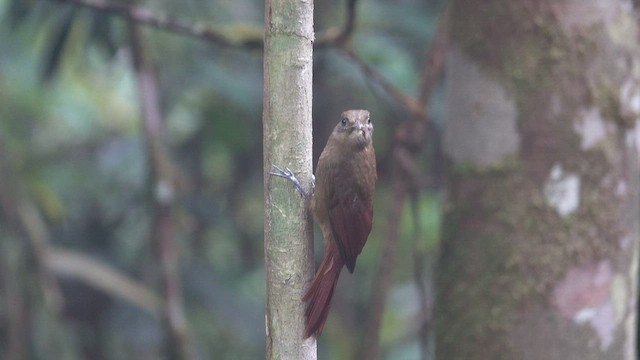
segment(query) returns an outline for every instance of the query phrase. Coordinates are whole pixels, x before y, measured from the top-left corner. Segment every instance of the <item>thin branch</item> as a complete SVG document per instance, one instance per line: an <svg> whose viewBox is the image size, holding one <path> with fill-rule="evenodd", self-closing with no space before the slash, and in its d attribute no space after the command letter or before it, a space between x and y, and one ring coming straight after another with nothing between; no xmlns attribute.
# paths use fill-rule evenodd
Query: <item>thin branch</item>
<svg viewBox="0 0 640 360"><path fill-rule="evenodd" d="M149 9L141 6L128 6L104 0L64 0L80 6L85 7L123 17L140 24L147 25L158 29L182 34L224 46L235 47L253 48L258 49L263 47L262 32L256 30L245 36L230 35L229 33L211 28L201 23L192 24L167 16L158 15ZM413 114L425 119L424 100L429 98L429 93L422 92L419 100L414 99L403 92L376 70L365 62L351 49L346 46L353 34L355 28L357 0L346 0L346 20L340 31L333 29L328 30L315 41L314 47L319 49L332 46L340 49L342 54L360 67L366 76L378 83L383 89ZM422 78L426 84L432 83L432 76L426 76ZM441 36L436 36L436 43L440 43ZM428 69L434 69L439 66L427 66ZM435 58L433 65L439 61ZM442 54L438 50L435 54ZM433 64L427 61L426 65ZM440 28L446 28L443 24ZM438 31L439 35L444 31Z"/></svg>
<svg viewBox="0 0 640 360"><path fill-rule="evenodd" d="M46 259L46 264L49 271L59 276L72 278L102 291L108 295L116 297L138 306L155 316L159 316L162 302L158 295L149 290L145 285L138 283L116 269L91 258L83 254L77 252L51 247L47 250Z"/></svg>
<svg viewBox="0 0 640 360"><path fill-rule="evenodd" d="M351 38L355 28L356 11L357 0L347 0L346 5L346 19L344 25L340 30L334 29L329 29L314 43L314 47L317 49L330 46L343 47L348 43Z"/></svg>
<svg viewBox="0 0 640 360"><path fill-rule="evenodd" d="M375 279L371 298L372 302L369 311L369 318L367 324L367 332L358 358L364 360L374 360L380 358L380 347L379 336L388 292L392 282L394 272L397 248L397 243L399 236L399 226L407 194L407 190L404 182L399 180L393 181L393 190L392 194L393 204L390 208L386 240L383 245L382 254L374 279ZM403 177L398 172L395 177Z"/></svg>
<svg viewBox="0 0 640 360"><path fill-rule="evenodd" d="M11 360L22 360L27 359L27 351L28 327L26 316L27 312L26 305L28 302L25 298L24 291L20 283L21 276L24 272L25 263L19 260L24 258L23 251L23 247L18 246L16 251L9 251L11 246L10 241L6 241L0 245L0 276L0 290L3 294L3 314L0 314L0 323L4 323L5 327L5 332L6 346L4 354L4 358Z"/></svg>
<svg viewBox="0 0 640 360"><path fill-rule="evenodd" d="M374 280L373 301L369 315L366 337L359 354L361 359L380 359L379 332L395 265L400 223L404 206L409 194L416 199L421 189L416 156L423 150L429 123L427 109L433 88L443 69L445 48L447 44L447 10L440 21L438 29L431 46L428 50L423 69L420 93L418 100L409 96L400 90L374 69L365 63L351 49L341 49L353 62L359 64L366 75L379 83L382 88L412 113L412 119L402 123L395 129L393 150L394 166L392 185L393 191L393 205L388 216L388 228L381 259ZM430 322L426 322L420 327L423 337L430 332ZM430 319L430 308L425 308L426 320ZM428 345L421 341L425 353Z"/></svg>
<svg viewBox="0 0 640 360"><path fill-rule="evenodd" d="M22 234L26 237L34 256L36 273L45 304L52 314L59 314L62 308L64 300L60 287L56 279L47 272L46 265L46 255L50 245L50 236L45 221L36 205L23 194L22 186L15 176L2 138L0 138L0 207L3 211L7 224L13 228L16 233Z"/></svg>
<svg viewBox="0 0 640 360"><path fill-rule="evenodd" d="M418 100L423 108L427 107L437 80L443 71L444 62L449 41L449 6L444 11L439 20L437 30L425 57L423 64L420 89Z"/></svg>
<svg viewBox="0 0 640 360"><path fill-rule="evenodd" d="M65 276L81 281L87 285L103 291L108 295L120 298L131 303L139 306L155 316L162 303L158 296L143 285L131 279L116 269L77 252L61 249L51 244L50 239L50 233L45 221L35 205L24 196L11 175L12 172L4 156L0 156L0 206L3 210L4 220L15 228L18 232L26 234L37 262L39 277L44 284L41 284L48 306L55 310L59 310L62 305L62 294L57 281L57 277ZM0 150L4 150L1 143Z"/></svg>
<svg viewBox="0 0 640 360"><path fill-rule="evenodd" d="M242 35L228 31L213 28L201 23L192 24L169 16L156 14L151 9L137 5L132 6L105 0L63 0L79 6L107 13L128 19L142 25L146 25L158 29L188 36L223 46L253 49L261 49L263 45L263 36L262 29L257 27L248 31L244 31ZM346 19L344 25L339 29L334 28L326 30L314 43L314 47L318 49L333 46L340 47L345 45L351 39L355 26L356 16L355 12L357 0L346 0Z"/></svg>
<svg viewBox="0 0 640 360"><path fill-rule="evenodd" d="M256 31L248 32L245 36L230 35L222 31L216 30L201 23L191 24L174 18L170 16L156 14L151 10L142 6L131 6L104 0L63 0L73 4L123 17L136 23L147 25L158 29L186 35L224 46L233 47L241 47L253 49L257 49L262 48L263 42L261 29L256 28Z"/></svg>
<svg viewBox="0 0 640 360"><path fill-rule="evenodd" d="M144 134L146 139L152 170L152 185L155 189L154 206L153 238L157 241L164 288L164 317L167 322L170 334L170 342L169 351L177 351L175 358L183 360L194 358L193 344L188 328L183 306L182 287L179 271L179 255L178 246L175 236L175 225L172 213L176 185L175 176L175 167L167 155L163 141L164 126L160 107L157 80L151 63L147 60L140 30L134 21L129 21L129 30L134 66L137 76L138 92L140 100Z"/></svg>
<svg viewBox="0 0 640 360"><path fill-rule="evenodd" d="M432 42L432 44L428 49L423 66L421 81L420 92L417 99L410 96L396 86L373 67L368 64L361 58L350 48L343 46L343 42L335 41L331 42L332 45L336 45L341 54L360 67L361 71L370 79L378 84L386 92L399 103L406 108L415 117L426 123L428 120L426 109L437 80L442 73L446 51L448 44L448 10L445 10L439 21L438 28ZM350 21L347 21L342 34L346 38L350 37L353 30L355 13L355 1L350 0L348 9Z"/></svg>
<svg viewBox="0 0 640 360"><path fill-rule="evenodd" d="M423 359L433 358L433 352L432 341L433 325L432 318L433 312L432 277L429 277L435 267L433 258L430 259L424 245L426 235L421 233L419 223L420 219L417 201L419 189L418 181L414 180L414 196L412 196L412 209L414 228L414 281L418 290L422 313L418 334ZM450 6L447 6L440 18L437 31L425 57L423 65L420 90L418 100L422 108L426 109L431 98L437 80L444 71L444 65L446 53L449 42L449 18ZM442 177L441 170L443 161L438 129L427 121L429 117L425 116L421 119L422 125L430 125L429 130L423 136L419 136L411 141L407 140L406 146L415 145L419 150L425 142L425 135L432 134L431 139L434 143L432 147L433 151L432 156L433 165L431 169L434 174L436 189L439 185ZM408 135L404 139L412 138ZM420 132L411 132L415 134Z"/></svg>
<svg viewBox="0 0 640 360"><path fill-rule="evenodd" d="M386 92L402 105L408 109L413 114L420 117L425 117L425 110L417 100L403 92L373 67L364 62L351 48L339 48L340 53L344 55L348 59L360 67L362 71L367 77L380 85L383 89Z"/></svg>
<svg viewBox="0 0 640 360"><path fill-rule="evenodd" d="M413 254L414 266L413 270L414 280L418 292L419 302L421 306L422 316L416 318L419 320L417 332L419 335L419 340L421 347L422 359L429 359L433 358L433 349L430 345L431 341L432 327L432 302L433 298L432 291L432 275L434 267L433 261L427 258L426 234L422 233L420 224L421 218L419 208L418 196L411 196L411 209L414 234Z"/></svg>
<svg viewBox="0 0 640 360"><path fill-rule="evenodd" d="M102 0L64 0L80 6L85 7L123 17L135 22L159 29L186 35L210 42L229 47L262 48L263 44L262 32L256 30L247 36L232 36L225 32L216 30L201 23L191 24L171 17L155 14L150 9L140 6L129 6ZM351 38L355 29L357 0L346 0L346 20L340 31L333 29L328 30L315 41L314 47L319 49L332 46L338 48L342 54L360 67L367 77L378 83L383 89L413 114L421 118L425 118L423 99L428 99L429 94L422 92L424 96L417 100L409 96L394 85L380 73L361 59L354 51L346 46ZM426 76L422 78L426 84L432 83L431 76ZM428 66L430 70L438 66ZM440 30L437 34L444 33ZM441 38L437 36L436 41Z"/></svg>
<svg viewBox="0 0 640 360"><path fill-rule="evenodd" d="M45 301L48 307L56 313L61 311L64 301L62 292L57 281L46 269L46 256L49 250L50 244L49 234L45 222L40 213L38 208L30 201L26 199L17 199L16 210L21 223L22 230L26 233L33 251L35 255L37 271Z"/></svg>

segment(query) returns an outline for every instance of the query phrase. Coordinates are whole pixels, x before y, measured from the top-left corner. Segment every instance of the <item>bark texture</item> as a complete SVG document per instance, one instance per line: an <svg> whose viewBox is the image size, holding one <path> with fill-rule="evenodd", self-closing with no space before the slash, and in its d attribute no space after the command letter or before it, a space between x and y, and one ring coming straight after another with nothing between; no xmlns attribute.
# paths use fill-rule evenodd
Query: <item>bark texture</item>
<svg viewBox="0 0 640 360"><path fill-rule="evenodd" d="M311 186L312 164L312 80L313 14L313 1L277 0L267 0L265 6L264 93L263 126L264 133L265 251L267 301L266 306L266 337L267 359L316 359L316 338L304 339L305 324L303 296L307 285L313 275L313 243L311 219L304 200L291 183L277 177L268 177L272 164L290 168L308 191Z"/></svg>
<svg viewBox="0 0 640 360"><path fill-rule="evenodd" d="M452 9L451 30L452 42L446 62L447 94L444 147L452 162L448 209L445 219L436 315L436 353L438 359L635 359L639 218L640 72L638 32L628 1L570 0L551 2L530 0L481 2L469 0L455 0Z"/></svg>

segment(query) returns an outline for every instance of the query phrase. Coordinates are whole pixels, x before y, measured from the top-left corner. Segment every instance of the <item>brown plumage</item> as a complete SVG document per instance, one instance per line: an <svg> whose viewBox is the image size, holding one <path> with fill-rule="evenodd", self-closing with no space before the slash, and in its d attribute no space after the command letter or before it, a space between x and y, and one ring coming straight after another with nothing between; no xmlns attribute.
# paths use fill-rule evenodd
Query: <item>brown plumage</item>
<svg viewBox="0 0 640 360"><path fill-rule="evenodd" d="M354 271L356 259L362 250L371 231L373 214L372 200L376 179L376 162L372 139L373 128L368 110L350 110L342 113L341 121L335 127L319 159L316 171L316 187L310 203L310 208L315 220L321 228L324 239L324 257L316 273L312 284L302 299L307 302L306 313L306 337L320 335L327 318L331 300L341 269L345 264L350 273Z"/></svg>

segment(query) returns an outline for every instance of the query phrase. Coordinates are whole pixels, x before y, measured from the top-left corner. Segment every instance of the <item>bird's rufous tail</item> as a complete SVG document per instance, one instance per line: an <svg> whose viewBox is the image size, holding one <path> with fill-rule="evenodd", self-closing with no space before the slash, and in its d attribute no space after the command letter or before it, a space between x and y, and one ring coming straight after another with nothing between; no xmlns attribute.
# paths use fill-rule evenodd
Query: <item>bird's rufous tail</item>
<svg viewBox="0 0 640 360"><path fill-rule="evenodd" d="M309 337L313 335L319 336L321 333L327 318L333 293L339 277L341 269L344 265L344 261L341 257L335 244L331 244L325 247L325 251L323 259L316 273L312 284L304 296L303 301L307 302L305 314L306 318L306 324L305 337Z"/></svg>

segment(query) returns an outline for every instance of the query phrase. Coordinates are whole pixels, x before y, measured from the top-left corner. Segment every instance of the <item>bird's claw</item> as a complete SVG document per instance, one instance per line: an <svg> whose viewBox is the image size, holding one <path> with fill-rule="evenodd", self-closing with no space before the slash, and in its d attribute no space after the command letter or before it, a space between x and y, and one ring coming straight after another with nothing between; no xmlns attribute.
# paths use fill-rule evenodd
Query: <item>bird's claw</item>
<svg viewBox="0 0 640 360"><path fill-rule="evenodd" d="M284 169L283 169L278 166L272 163L272 167L276 169L279 172L269 172L270 175L272 175L285 178L290 179L295 177L293 173L288 167Z"/></svg>
<svg viewBox="0 0 640 360"><path fill-rule="evenodd" d="M269 172L269 174L274 176L281 177L287 179L292 182L300 193L307 199L309 198L309 195L304 189L297 178L295 176L293 172L287 167L283 169L273 163L271 166L277 170ZM315 176L313 179L313 188L315 185Z"/></svg>

